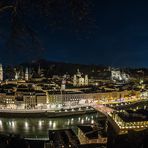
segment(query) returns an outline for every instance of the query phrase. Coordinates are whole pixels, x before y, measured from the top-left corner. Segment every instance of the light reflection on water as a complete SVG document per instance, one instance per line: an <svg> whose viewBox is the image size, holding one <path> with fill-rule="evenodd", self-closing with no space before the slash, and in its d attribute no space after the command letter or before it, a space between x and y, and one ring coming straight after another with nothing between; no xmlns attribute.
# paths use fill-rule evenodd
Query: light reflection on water
<svg viewBox="0 0 148 148"><path fill-rule="evenodd" d="M93 123L96 121L97 115L95 114L91 114L89 115L78 116L72 117L52 118L0 118L0 133L11 133L23 135L24 137L33 138L37 137L42 138L47 138L48 136L48 130L57 129L67 128L71 128L76 129L76 125L84 124Z"/></svg>

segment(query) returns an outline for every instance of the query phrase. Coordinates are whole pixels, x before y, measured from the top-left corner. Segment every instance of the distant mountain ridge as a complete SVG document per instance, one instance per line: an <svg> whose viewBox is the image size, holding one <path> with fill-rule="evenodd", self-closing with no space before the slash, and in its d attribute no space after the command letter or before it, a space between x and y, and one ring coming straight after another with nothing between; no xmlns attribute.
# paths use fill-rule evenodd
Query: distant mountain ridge
<svg viewBox="0 0 148 148"><path fill-rule="evenodd" d="M49 61L44 59L40 59L40 60L33 61L20 64L20 66L27 67L31 67L37 69L40 65L40 68L45 70L46 72L49 71L50 71L51 75L66 74L66 73L71 75L76 73L78 68L80 71L81 72L87 74L93 73L99 71L101 71L108 68L107 66L99 65L91 65L81 64L69 63L63 62Z"/></svg>

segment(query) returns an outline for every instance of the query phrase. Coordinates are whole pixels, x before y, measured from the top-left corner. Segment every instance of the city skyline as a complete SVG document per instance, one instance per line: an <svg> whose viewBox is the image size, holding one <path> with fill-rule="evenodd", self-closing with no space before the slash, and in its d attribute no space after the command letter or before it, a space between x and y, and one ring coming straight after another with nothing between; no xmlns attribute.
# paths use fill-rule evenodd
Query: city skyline
<svg viewBox="0 0 148 148"><path fill-rule="evenodd" d="M21 148L106 148L148 148L148 62L147 58L148 52L148 42L147 38L148 34L148 1L144 0L141 1L137 0L122 1L116 0L53 0L0 0L0 102L0 148L16 148L21 146Z"/></svg>

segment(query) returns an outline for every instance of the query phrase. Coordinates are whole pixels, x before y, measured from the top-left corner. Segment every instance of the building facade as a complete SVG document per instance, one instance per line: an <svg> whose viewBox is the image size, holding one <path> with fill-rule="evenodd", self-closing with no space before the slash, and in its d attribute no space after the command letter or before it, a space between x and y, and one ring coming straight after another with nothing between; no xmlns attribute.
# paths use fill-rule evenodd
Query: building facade
<svg viewBox="0 0 148 148"><path fill-rule="evenodd" d="M73 78L73 86L88 86L89 82L88 75L84 75L84 77L82 74L79 70L78 68L77 72L78 73L74 75Z"/></svg>
<svg viewBox="0 0 148 148"><path fill-rule="evenodd" d="M74 93L70 94L72 93L67 94L69 93L64 94L63 92L63 94L59 93L55 94L48 94L48 102L52 104L57 104L63 102L75 102L75 104L77 104L81 101L83 100L85 104L86 103L92 103L94 101L103 101L107 102L113 100L117 100L121 98L128 98L131 94L135 96L135 97L139 97L140 96L140 92L138 91L115 91L113 92L97 93Z"/></svg>
<svg viewBox="0 0 148 148"><path fill-rule="evenodd" d="M111 72L111 80L115 82L128 82L130 77L129 76L129 75L124 72L122 72L118 69L112 69Z"/></svg>

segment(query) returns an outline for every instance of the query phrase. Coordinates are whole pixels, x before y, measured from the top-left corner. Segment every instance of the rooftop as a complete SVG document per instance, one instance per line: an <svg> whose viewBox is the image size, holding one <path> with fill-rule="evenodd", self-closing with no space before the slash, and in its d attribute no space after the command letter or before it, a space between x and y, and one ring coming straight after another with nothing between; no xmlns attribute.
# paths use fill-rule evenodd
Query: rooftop
<svg viewBox="0 0 148 148"><path fill-rule="evenodd" d="M94 129L93 127L88 125L83 125L85 126L78 126L79 130L80 128L82 132L90 139L94 139L98 138L98 129Z"/></svg>

